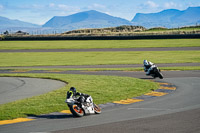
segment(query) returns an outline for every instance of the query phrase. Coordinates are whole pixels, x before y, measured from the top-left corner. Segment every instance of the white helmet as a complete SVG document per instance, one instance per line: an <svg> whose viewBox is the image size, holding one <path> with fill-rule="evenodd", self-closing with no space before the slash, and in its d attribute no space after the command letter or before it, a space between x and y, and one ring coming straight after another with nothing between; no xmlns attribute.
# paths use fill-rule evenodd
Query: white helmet
<svg viewBox="0 0 200 133"><path fill-rule="evenodd" d="M144 60L143 63L145 65L149 65L148 61L146 60Z"/></svg>

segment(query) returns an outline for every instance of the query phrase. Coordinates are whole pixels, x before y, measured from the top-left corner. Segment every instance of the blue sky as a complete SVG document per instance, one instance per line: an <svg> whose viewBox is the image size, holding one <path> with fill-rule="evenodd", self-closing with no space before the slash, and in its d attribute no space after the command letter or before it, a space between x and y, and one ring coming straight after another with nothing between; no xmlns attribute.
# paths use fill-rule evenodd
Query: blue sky
<svg viewBox="0 0 200 133"><path fill-rule="evenodd" d="M73 14L79 12L91 10L95 10L106 13L113 16L124 18L128 20L132 20L136 13L152 13L161 11L165 9L175 9L184 10L190 7L200 6L200 0L0 0L0 16L6 17L12 19L16 19L37 24L43 24L53 17L54 16L65 16Z"/></svg>

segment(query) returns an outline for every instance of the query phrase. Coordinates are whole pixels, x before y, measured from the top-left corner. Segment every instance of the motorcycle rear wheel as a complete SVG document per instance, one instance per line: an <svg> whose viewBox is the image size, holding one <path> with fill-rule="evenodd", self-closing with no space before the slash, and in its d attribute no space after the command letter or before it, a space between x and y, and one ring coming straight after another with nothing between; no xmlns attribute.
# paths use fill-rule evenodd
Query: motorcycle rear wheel
<svg viewBox="0 0 200 133"><path fill-rule="evenodd" d="M73 116L77 117L81 117L84 116L84 112L82 108L79 107L75 104L70 107L70 111L72 112Z"/></svg>

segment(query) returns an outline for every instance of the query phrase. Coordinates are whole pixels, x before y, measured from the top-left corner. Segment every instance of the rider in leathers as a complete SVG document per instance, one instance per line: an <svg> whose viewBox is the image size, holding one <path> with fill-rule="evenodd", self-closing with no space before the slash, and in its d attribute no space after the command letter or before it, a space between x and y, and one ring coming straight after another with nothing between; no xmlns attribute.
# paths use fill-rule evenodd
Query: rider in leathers
<svg viewBox="0 0 200 133"><path fill-rule="evenodd" d="M144 70L146 73L146 75L150 75L151 71L154 67L154 63L150 62L151 61L144 60L143 62L144 66Z"/></svg>
<svg viewBox="0 0 200 133"><path fill-rule="evenodd" d="M86 100L90 95L82 93L77 92L75 87L71 87L69 91L67 93L67 99L72 98L76 98L76 96L80 96L77 101L81 103L85 102Z"/></svg>

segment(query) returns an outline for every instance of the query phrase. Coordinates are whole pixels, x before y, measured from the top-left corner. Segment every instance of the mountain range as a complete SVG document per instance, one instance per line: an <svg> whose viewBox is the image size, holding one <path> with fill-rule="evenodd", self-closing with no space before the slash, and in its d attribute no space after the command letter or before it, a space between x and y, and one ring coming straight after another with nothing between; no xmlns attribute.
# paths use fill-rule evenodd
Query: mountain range
<svg viewBox="0 0 200 133"><path fill-rule="evenodd" d="M91 28L99 28L110 27L114 27L122 25L131 25L133 24L129 21L118 17L114 17L104 13L99 12L94 10L91 10L89 11L77 13L69 16L56 16L51 19L46 23L42 26L44 27L59 28L74 30L73 29Z"/></svg>
<svg viewBox="0 0 200 133"><path fill-rule="evenodd" d="M161 27L174 28L193 25L199 24L200 20L200 7L190 7L187 9L182 11L174 9L163 10L163 11L156 13L150 13L146 14L142 13L137 13L134 18L133 18L131 22L133 22L134 25L141 25L147 28L154 27Z"/></svg>
<svg viewBox="0 0 200 133"><path fill-rule="evenodd" d="M0 31L9 29L10 30L20 30L22 29L27 32L32 32L37 30L44 31L41 33L45 33L49 34L48 32L56 31L56 33L73 30L79 29L92 28L97 28L114 27L124 25L136 25L143 26L147 28L158 27L175 28L185 26L195 25L200 23L200 7L190 7L185 10L170 9L155 13L137 13L134 18L130 21L127 20L122 18L116 17L103 13L93 10L78 13L67 16L55 16L53 17L43 25L38 25L25 22L17 20L12 20L4 17L0 17Z"/></svg>
<svg viewBox="0 0 200 133"><path fill-rule="evenodd" d="M0 25L1 29L3 26L4 28L7 27L33 27L31 28L39 27L39 25L26 22L25 22L18 20L12 20L5 17L1 17L0 15Z"/></svg>

